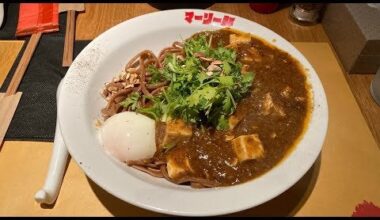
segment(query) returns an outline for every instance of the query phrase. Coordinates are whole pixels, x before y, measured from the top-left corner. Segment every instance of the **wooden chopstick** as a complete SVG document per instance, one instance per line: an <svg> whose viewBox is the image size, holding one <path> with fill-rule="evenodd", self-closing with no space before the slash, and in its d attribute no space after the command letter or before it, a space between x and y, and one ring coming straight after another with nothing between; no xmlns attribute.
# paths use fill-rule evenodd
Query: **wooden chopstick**
<svg viewBox="0 0 380 220"><path fill-rule="evenodd" d="M6 133L8 129L8 127L12 119L17 108L17 107L22 95L22 92L17 92L16 94L9 96L5 95L4 93L0 93L0 148L1 150L2 143Z"/></svg>
<svg viewBox="0 0 380 220"><path fill-rule="evenodd" d="M42 32L39 32L32 34L27 45L25 50L17 67L5 94L3 93L0 94L0 147L2 143L11 121L14 115L21 97L22 93L20 92L16 92L22 79L37 45L42 34Z"/></svg>
<svg viewBox="0 0 380 220"><path fill-rule="evenodd" d="M75 10L70 10L66 12L68 13L67 14L66 29L64 47L63 58L62 65L63 67L67 67L71 65L73 60L73 47L74 43L75 25Z"/></svg>
<svg viewBox="0 0 380 220"><path fill-rule="evenodd" d="M30 61L33 54L38 43L40 38L41 38L42 32L39 32L32 34L30 39L25 50L19 63L17 67L10 83L6 91L6 96L10 95L15 94L17 90Z"/></svg>

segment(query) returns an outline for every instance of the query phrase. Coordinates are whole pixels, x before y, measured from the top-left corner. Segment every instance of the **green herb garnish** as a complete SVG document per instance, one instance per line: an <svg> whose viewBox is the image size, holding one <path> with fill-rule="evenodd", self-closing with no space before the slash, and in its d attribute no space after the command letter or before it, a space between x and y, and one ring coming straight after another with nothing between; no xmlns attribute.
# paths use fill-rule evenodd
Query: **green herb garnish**
<svg viewBox="0 0 380 220"><path fill-rule="evenodd" d="M167 88L159 95L150 98L154 105L144 108L138 106L138 93L133 93L121 103L125 107L131 107L131 109L157 120L165 121L172 118L181 118L186 122L211 125L220 130L228 129L228 117L236 111L237 104L250 89L254 78L254 73L250 72L242 74L241 71L242 64L236 61L237 56L235 50L220 45L216 48L211 47L206 35L202 34L194 38L185 41L184 46L185 55L184 60L180 59L174 54L170 54L165 58L163 68L159 69L153 66L149 66L148 70L152 75L151 79L149 83L155 83L164 80L171 82ZM199 53L205 57L220 61L223 64L219 64L217 70L207 71L207 64L199 58Z"/></svg>
<svg viewBox="0 0 380 220"><path fill-rule="evenodd" d="M138 105L138 101L140 96L138 92L132 92L124 101L119 104L121 105L125 108L131 107L130 108L130 110L135 111L137 109Z"/></svg>

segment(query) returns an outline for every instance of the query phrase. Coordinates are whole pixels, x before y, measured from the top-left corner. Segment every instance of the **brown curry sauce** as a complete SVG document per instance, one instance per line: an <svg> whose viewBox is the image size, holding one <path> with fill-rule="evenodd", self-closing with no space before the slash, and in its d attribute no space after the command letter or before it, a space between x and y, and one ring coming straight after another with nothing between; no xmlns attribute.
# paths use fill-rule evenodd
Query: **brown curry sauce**
<svg viewBox="0 0 380 220"><path fill-rule="evenodd" d="M212 128L205 130L194 127L191 139L180 141L174 148L159 156L165 158L171 157L180 162L185 157L189 159L192 171L182 174L205 178L215 181L224 186L242 183L252 179L268 171L280 162L286 155L302 134L306 124L311 107L311 97L305 74L298 61L286 53L268 44L256 37L252 36L250 42L239 44L236 49L238 55L237 59L244 65L248 65L248 70L256 73L250 93L239 102L236 113L244 116L234 129L227 131L218 131ZM226 141L226 135L235 137L257 133L264 147L264 157L246 161L232 165L236 160L236 156L232 148L230 141ZM225 46L229 44L230 34L240 33L230 29L224 29L212 32L212 45L215 46L220 40ZM265 112L265 101L270 96L273 105L270 112Z"/></svg>

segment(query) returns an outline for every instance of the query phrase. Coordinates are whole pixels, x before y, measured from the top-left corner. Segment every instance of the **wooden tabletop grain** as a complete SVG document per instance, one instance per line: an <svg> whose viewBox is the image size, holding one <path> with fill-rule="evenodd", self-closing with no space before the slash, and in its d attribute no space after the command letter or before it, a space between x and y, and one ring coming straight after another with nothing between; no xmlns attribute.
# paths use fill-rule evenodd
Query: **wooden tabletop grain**
<svg viewBox="0 0 380 220"><path fill-rule="evenodd" d="M6 59L0 59L0 86L1 86L5 79L9 70L12 66L18 54L18 53L23 45L24 41L10 41L6 42L3 42L0 46L0 51L4 52L3 56L8 58Z"/></svg>
<svg viewBox="0 0 380 220"><path fill-rule="evenodd" d="M234 214L250 216L257 215L295 215L299 216L310 215L350 215L359 199L367 199L379 205L380 197L377 184L380 177L378 170L379 164L380 130L380 108L372 99L369 92L369 86L374 74L343 74L337 65L331 50L332 46L321 24L305 27L292 23L288 17L289 6L271 14L260 14L251 10L248 4L216 4L212 5L209 9L233 14L256 22L267 27L292 42L309 42L307 43L295 43L296 47L311 61L323 83L329 102L329 129L322 152L312 169L296 184L286 192L267 203L253 209ZM98 216L121 215L157 215L147 211L118 200L89 180L74 162L70 161L59 198L54 208L39 206L32 198L37 189L43 184L52 148L52 143L6 141L0 150L0 179L5 180L0 182L0 214L5 215L94 215ZM85 12L78 15L76 23L76 40L91 40L113 26L131 18L158 10L147 4L93 4L87 3ZM0 86L2 80L12 65L23 42L0 42ZM351 95L355 95L360 111ZM378 146L371 137L369 128L377 142ZM368 125L368 129L360 112L364 115ZM14 196L16 191L18 196Z"/></svg>
<svg viewBox="0 0 380 220"><path fill-rule="evenodd" d="M232 4L228 3L216 3L207 9L234 14L252 21L254 21L274 31L289 41L298 42L327 42L328 38L320 24L306 27L298 25L290 21L288 17L289 13L289 7L285 7L275 13L269 14L260 14L255 12L245 3L236 3ZM134 17L152 12L159 11L148 4L142 4L138 3L134 4L106 4L100 3L98 4L86 4L85 7L86 12L78 15L77 22L76 39L78 40L93 39L101 33L117 24Z"/></svg>
<svg viewBox="0 0 380 220"><path fill-rule="evenodd" d="M328 42L333 49L333 47L321 24L309 26L303 26L293 23L289 18L289 5L284 5L281 9L274 13L270 14L261 14L254 11L249 7L248 3L216 3L207 9L229 13L239 16L258 23L272 30L282 36L289 41L294 42ZM115 25L131 18L152 12L159 11L147 3L111 4L99 3L97 4L85 4L86 12L78 15L77 19L76 40L88 40L93 39L100 34ZM375 73L361 74L349 74L345 73L346 78L365 118L378 145L380 146L380 107L374 101L369 90L370 85ZM344 69L342 65L340 64L341 68ZM335 52L335 56L339 59Z"/></svg>

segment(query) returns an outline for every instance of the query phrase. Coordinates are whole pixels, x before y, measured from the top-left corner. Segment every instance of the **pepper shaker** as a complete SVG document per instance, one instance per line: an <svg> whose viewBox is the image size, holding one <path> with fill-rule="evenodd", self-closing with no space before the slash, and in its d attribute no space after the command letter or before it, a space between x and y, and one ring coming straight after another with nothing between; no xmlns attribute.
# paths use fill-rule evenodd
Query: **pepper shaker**
<svg viewBox="0 0 380 220"><path fill-rule="evenodd" d="M311 25L316 24L319 20L320 16L320 12L324 4L320 3L296 3L291 6L290 11L290 17L292 21L298 24L303 25Z"/></svg>

